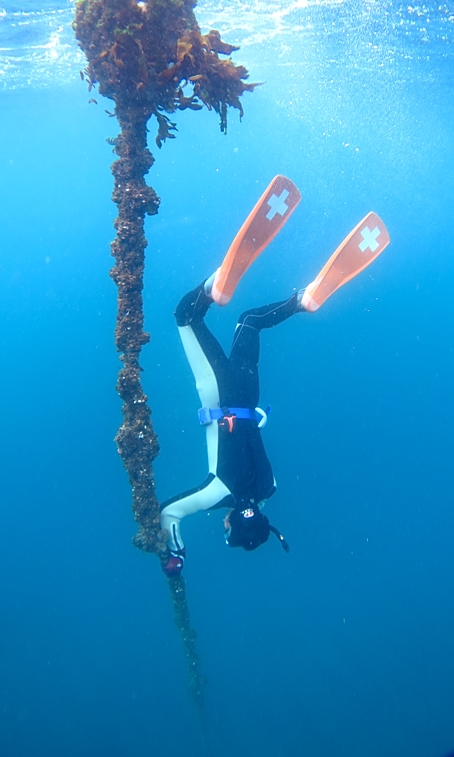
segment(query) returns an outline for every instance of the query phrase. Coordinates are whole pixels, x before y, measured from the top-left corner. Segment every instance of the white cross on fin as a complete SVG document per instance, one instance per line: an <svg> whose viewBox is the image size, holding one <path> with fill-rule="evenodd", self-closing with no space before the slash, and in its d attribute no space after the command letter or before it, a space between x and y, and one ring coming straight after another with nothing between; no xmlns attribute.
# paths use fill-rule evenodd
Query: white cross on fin
<svg viewBox="0 0 454 757"><path fill-rule="evenodd" d="M266 215L267 220L272 220L277 212L282 216L284 216L288 209L288 205L286 205L285 201L289 195L289 190L283 189L279 197L278 197L273 193L270 198L267 202L270 206L270 209Z"/></svg>
<svg viewBox="0 0 454 757"><path fill-rule="evenodd" d="M361 232L363 240L359 245L359 249L363 252L368 248L373 252L378 248L379 244L376 240L380 234L380 230L377 226L371 231L367 225Z"/></svg>

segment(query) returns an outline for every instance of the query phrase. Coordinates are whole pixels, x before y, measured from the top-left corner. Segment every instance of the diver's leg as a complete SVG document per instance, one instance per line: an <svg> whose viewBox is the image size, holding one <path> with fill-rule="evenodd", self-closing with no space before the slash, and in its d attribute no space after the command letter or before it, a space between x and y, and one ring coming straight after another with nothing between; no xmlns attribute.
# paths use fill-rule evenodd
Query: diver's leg
<svg viewBox="0 0 454 757"><path fill-rule="evenodd" d="M230 370L238 388L240 395L239 399L243 402L245 407L255 407L259 400L259 383L258 368L260 352L260 331L265 328L272 328L281 323L296 313L304 311L300 304L300 293L296 293L286 300L246 311L240 315L235 331L229 361Z"/></svg>
<svg viewBox="0 0 454 757"><path fill-rule="evenodd" d="M206 294L204 284L202 284L184 297L178 306L175 313L180 335L185 352L196 382L196 386L200 399L202 407L214 409L220 407L221 400L228 382L228 360L220 344L203 321L205 315L213 301L210 296ZM217 466L218 450L218 423L212 423L206 426L206 432L209 472L215 475Z"/></svg>
<svg viewBox="0 0 454 757"><path fill-rule="evenodd" d="M201 401L204 406L215 407L203 399L202 394L213 394L212 387L208 386L213 379L213 372L217 380L216 383L222 382L228 363L226 355L218 341L210 331L203 320L209 308L213 301L210 295L206 293L204 283L201 283L197 288L186 295L180 302L175 312L176 321L189 364L194 374Z"/></svg>
<svg viewBox="0 0 454 757"><path fill-rule="evenodd" d="M205 290L205 281L193 290L187 293L180 301L175 311L175 315L178 327L202 322L209 308L213 302L212 298Z"/></svg>

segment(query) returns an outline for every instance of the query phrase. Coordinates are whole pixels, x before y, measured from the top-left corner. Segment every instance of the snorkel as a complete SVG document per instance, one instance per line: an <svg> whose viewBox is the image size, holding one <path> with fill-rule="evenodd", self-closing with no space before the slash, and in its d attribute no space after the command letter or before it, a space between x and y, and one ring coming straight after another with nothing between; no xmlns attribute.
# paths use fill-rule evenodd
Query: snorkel
<svg viewBox="0 0 454 757"><path fill-rule="evenodd" d="M270 524L269 527L271 532L273 532L280 542L283 549L288 553L289 553L290 549L289 545L282 534L280 533L278 529Z"/></svg>

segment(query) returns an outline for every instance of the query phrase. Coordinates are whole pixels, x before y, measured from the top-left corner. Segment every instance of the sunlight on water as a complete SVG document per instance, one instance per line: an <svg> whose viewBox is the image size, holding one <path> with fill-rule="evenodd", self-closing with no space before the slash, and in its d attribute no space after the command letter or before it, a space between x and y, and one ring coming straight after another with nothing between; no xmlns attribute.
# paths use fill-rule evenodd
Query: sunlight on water
<svg viewBox="0 0 454 757"><path fill-rule="evenodd" d="M54 86L72 80L84 59L74 43L71 26L73 11L73 4L60 2L60 7L51 7L48 2L46 9L39 9L31 0L27 5L27 10L21 10L18 3L0 6L0 88L7 89Z"/></svg>
<svg viewBox="0 0 454 757"><path fill-rule="evenodd" d="M259 73L268 66L290 66L315 68L324 80L329 81L332 71L341 65L364 70L384 71L405 79L415 61L422 63L421 75L430 81L444 78L453 58L454 16L447 4L396 4L379 2L375 0L303 0L202 0L197 7L198 20L203 30L218 28L225 39L242 47L242 63L258 65ZM0 88L9 89L63 85L77 78L85 60L75 42L71 27L74 10L74 0L48 0L40 3L34 0L12 3L3 2L0 6Z"/></svg>

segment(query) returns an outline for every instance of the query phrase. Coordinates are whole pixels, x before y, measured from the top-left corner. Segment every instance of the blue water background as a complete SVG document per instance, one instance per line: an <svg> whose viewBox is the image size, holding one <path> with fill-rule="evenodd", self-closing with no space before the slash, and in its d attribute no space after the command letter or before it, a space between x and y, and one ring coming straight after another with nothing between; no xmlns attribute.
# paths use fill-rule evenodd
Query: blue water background
<svg viewBox="0 0 454 757"><path fill-rule="evenodd" d="M454 746L453 401L453 303L454 89L451 62L436 57L438 37L405 68L384 72L345 43L328 78L308 47L256 44L237 55L265 85L246 97L243 124L231 111L227 138L220 134L213 112L178 114L178 138L159 151L153 148L154 124L150 124L150 144L157 160L148 178L163 200L159 215L147 220L148 245L144 295L146 326L153 336L142 357L143 377L163 451L155 463L159 497L164 498L199 483L206 475L204 435L197 422L198 399L172 317L180 295L215 270L250 208L276 173L286 173L301 189L304 199L283 231L243 279L229 308L210 311L208 322L227 349L239 311L284 297L311 280L342 239L371 208L385 220L393 242L378 260L313 315L301 315L262 336L262 403L274 405L264 438L279 486L265 511L291 544L287 556L274 539L251 555L224 547L221 513L195 515L182 525L189 555L185 569L190 605L208 683L206 721L210 753L219 757L329 757L442 757ZM108 102L87 106L87 88L75 77L66 86L6 91L1 95L0 272L2 431L0 436L1 486L0 754L5 757L204 756L197 716L186 689L184 659L166 584L155 558L134 550L129 485L112 439L122 418L114 384L119 364L113 341L117 292L108 274L115 208L110 201L112 152L105 139L116 134L116 123L103 112ZM315 18L320 36L327 20L323 13Z"/></svg>

